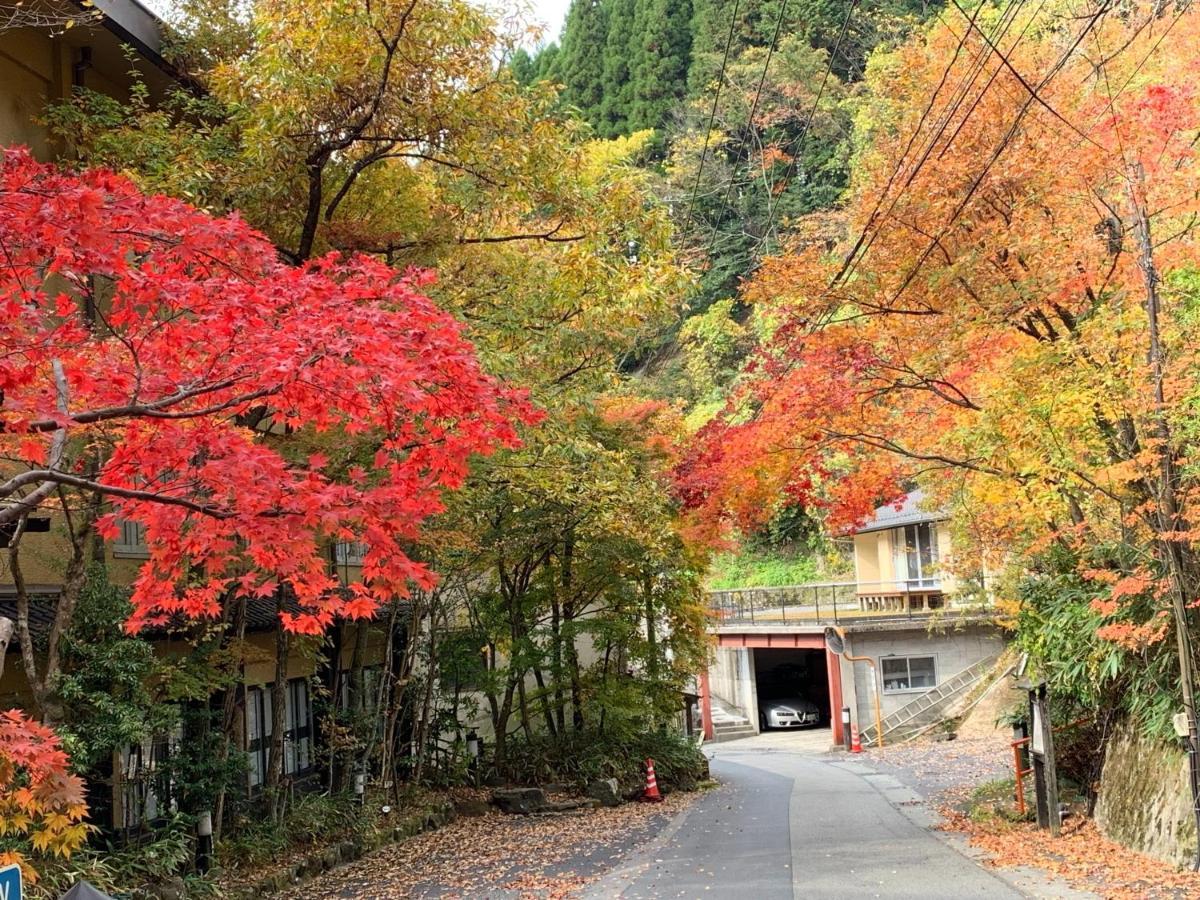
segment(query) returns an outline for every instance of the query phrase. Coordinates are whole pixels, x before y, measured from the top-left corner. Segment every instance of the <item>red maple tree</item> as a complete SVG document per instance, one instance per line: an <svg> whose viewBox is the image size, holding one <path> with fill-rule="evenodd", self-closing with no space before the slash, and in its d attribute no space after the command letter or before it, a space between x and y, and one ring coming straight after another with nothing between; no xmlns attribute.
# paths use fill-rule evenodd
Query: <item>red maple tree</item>
<svg viewBox="0 0 1200 900"><path fill-rule="evenodd" d="M365 618L384 601L431 582L433 574L406 552L424 520L442 508L442 492L462 484L471 456L517 442L514 422L534 416L524 396L502 387L483 371L458 322L419 292L432 276L420 271L399 272L370 257L330 255L297 267L283 262L269 242L235 216L213 217L172 198L144 195L126 178L102 170L74 174L37 163L24 150L8 150L0 165L0 454L6 461L0 488L0 525L18 522L64 493L100 496L112 506L97 524L103 535L114 536L117 517L143 525L150 556L134 584L131 631L172 618L215 616L230 595L269 596L286 583L295 594L301 612L283 615L287 629L314 634L336 617ZM343 592L329 569L329 544L359 540L366 545L363 582ZM323 435L339 460L313 450Z"/></svg>

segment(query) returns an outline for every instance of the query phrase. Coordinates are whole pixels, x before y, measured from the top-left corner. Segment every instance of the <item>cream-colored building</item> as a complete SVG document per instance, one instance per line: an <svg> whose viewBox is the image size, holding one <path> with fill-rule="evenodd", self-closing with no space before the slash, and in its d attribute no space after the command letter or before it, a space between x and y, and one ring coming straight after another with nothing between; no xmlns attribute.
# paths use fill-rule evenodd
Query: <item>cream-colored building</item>
<svg viewBox="0 0 1200 900"><path fill-rule="evenodd" d="M986 678L1005 647L1005 634L991 619L983 572L966 575L954 556L946 514L928 505L922 493L915 491L880 509L852 533L855 580L759 588L726 589L710 591L715 648L713 660L701 680L706 734L717 739L742 736L770 726L762 708L775 701L790 700L815 705L834 743L842 744L849 736L841 721L846 715L868 742L901 739L934 726Z"/></svg>
<svg viewBox="0 0 1200 900"><path fill-rule="evenodd" d="M83 87L126 101L133 81L129 71L136 70L153 98L160 97L177 84L170 68L161 55L162 24L155 15L134 0L96 0L90 7L70 0L32 0L19 4L9 1L0 4L0 22L32 23L25 26L0 30L0 146L26 145L37 158L46 161L69 155L71 150L53 137L45 121L47 107L70 98L75 87Z"/></svg>
<svg viewBox="0 0 1200 900"><path fill-rule="evenodd" d="M944 515L937 511L927 509L924 495L919 491L913 491L897 504L881 507L870 520L853 533L855 576L857 593L863 608L868 610L915 609L926 611L943 608L946 596L956 593L957 585L951 572L951 545L949 528Z"/></svg>

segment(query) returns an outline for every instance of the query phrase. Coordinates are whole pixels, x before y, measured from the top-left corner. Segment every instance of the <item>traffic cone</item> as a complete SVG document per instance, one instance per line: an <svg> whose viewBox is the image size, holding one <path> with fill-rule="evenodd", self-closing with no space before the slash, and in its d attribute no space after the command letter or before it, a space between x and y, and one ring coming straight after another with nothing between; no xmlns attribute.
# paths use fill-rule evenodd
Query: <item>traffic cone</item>
<svg viewBox="0 0 1200 900"><path fill-rule="evenodd" d="M852 724L851 729L852 738L851 751L853 753L862 753L863 751L859 733L857 727Z"/></svg>
<svg viewBox="0 0 1200 900"><path fill-rule="evenodd" d="M646 785L640 800L644 802L662 802L663 798L658 788L654 768L653 760L648 758L646 761Z"/></svg>

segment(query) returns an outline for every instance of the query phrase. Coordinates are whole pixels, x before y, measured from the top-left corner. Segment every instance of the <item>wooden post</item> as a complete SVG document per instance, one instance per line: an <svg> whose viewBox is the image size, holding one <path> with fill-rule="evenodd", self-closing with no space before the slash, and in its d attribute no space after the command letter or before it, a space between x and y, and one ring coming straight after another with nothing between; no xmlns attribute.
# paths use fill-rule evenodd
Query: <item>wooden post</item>
<svg viewBox="0 0 1200 900"><path fill-rule="evenodd" d="M1039 827L1048 828L1052 836L1059 836L1061 829L1061 821L1053 738L1047 687L1042 683L1029 687L1030 719L1030 753L1033 763L1038 822Z"/></svg>

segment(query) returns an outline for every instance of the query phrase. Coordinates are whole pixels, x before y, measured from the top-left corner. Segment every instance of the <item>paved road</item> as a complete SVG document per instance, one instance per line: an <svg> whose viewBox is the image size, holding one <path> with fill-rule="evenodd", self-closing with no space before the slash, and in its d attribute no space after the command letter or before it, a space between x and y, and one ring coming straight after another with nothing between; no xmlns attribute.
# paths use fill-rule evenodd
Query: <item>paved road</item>
<svg viewBox="0 0 1200 900"><path fill-rule="evenodd" d="M764 747L738 749L736 743L716 747L711 769L723 786L704 797L645 850L588 890L588 898L734 897L749 900L823 900L827 898L919 898L923 900L968 900L973 897L1003 900L1028 896L959 852L927 827L933 822L917 795L892 777L840 758Z"/></svg>

